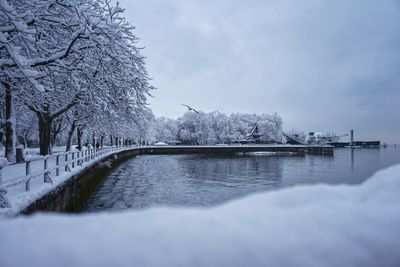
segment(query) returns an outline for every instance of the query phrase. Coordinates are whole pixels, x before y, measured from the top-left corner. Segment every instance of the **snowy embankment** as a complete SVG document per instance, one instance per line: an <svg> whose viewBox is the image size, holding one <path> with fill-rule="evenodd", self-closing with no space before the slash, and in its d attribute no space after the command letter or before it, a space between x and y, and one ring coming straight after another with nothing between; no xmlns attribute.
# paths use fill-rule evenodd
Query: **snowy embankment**
<svg viewBox="0 0 400 267"><path fill-rule="evenodd" d="M0 266L185 266L360 266L400 266L400 165L379 172L363 184L355 186L343 185L320 185L296 187L251 196L216 207L204 209L170 208L154 208L149 210L77 215L39 214L29 217L0 220Z"/></svg>
<svg viewBox="0 0 400 267"><path fill-rule="evenodd" d="M2 169L3 182L2 185L7 189L7 193L5 196L11 207L7 208L0 208L0 217L11 217L20 213L31 204L59 186L70 179L74 176L79 174L94 166L98 162L107 157L114 154L132 148L127 148L121 147L105 153L87 161L82 161L81 165L78 166L75 158L75 165L73 169L70 164L69 171L65 171L63 164L59 169L60 175L56 176L54 168L56 167L56 157L50 157L36 156L28 158L42 159L47 158L49 170L53 170L49 173L52 183L44 183L43 178L43 160L31 161L31 168L32 172L30 186L31 187L30 191L25 191L25 185L27 178L25 175L26 163L13 164L7 166ZM68 162L72 162L70 158Z"/></svg>

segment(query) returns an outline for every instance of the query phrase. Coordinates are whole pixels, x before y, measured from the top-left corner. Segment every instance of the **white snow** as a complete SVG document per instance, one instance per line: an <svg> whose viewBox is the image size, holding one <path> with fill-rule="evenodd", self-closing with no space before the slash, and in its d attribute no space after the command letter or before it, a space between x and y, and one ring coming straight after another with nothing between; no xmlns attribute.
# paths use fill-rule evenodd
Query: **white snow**
<svg viewBox="0 0 400 267"><path fill-rule="evenodd" d="M156 146L168 146L168 144L164 142L157 142L153 145Z"/></svg>
<svg viewBox="0 0 400 267"><path fill-rule="evenodd" d="M361 185L318 185L295 187L251 196L216 207L199 209L177 208L156 208L140 211L131 211L119 213L104 213L77 215L39 214L29 217L0 220L0 266L160 266L336 266L400 266L400 164L379 172Z"/></svg>

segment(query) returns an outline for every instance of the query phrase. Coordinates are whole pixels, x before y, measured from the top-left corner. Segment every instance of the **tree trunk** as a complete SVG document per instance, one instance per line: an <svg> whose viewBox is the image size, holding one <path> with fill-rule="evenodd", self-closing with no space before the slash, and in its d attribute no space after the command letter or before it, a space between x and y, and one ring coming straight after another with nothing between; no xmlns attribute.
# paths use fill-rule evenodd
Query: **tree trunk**
<svg viewBox="0 0 400 267"><path fill-rule="evenodd" d="M1 125L0 132L0 151L3 147L3 142L4 132L3 127L5 126Z"/></svg>
<svg viewBox="0 0 400 267"><path fill-rule="evenodd" d="M54 125L54 121L52 124L51 137L51 145L53 148L56 142L56 138L58 133L57 131L57 127L58 126Z"/></svg>
<svg viewBox="0 0 400 267"><path fill-rule="evenodd" d="M56 142L56 135L58 135L54 132L52 132L51 137L51 147L54 147Z"/></svg>
<svg viewBox="0 0 400 267"><path fill-rule="evenodd" d="M43 114L38 114L39 124L39 135L40 151L40 155L46 155L51 154L51 137L52 119L46 114L41 113Z"/></svg>
<svg viewBox="0 0 400 267"><path fill-rule="evenodd" d="M71 127L68 132L68 134L66 146L66 151L70 151L71 149L71 147L72 137L75 130L76 124L74 120L71 125Z"/></svg>
<svg viewBox="0 0 400 267"><path fill-rule="evenodd" d="M101 148L103 148L104 138L104 136L101 136L100 139L100 144Z"/></svg>
<svg viewBox="0 0 400 267"><path fill-rule="evenodd" d="M78 149L81 150L82 150L83 146L82 148L82 137L83 129L81 127L77 127L77 137Z"/></svg>
<svg viewBox="0 0 400 267"><path fill-rule="evenodd" d="M53 120L52 126L52 130L51 134L52 138L51 137L51 142L52 148L56 143L56 139L59 133L61 132L62 128L63 124L62 126L63 121L61 117L60 119Z"/></svg>
<svg viewBox="0 0 400 267"><path fill-rule="evenodd" d="M28 135L27 134L23 136L23 143L24 149L27 149L28 147Z"/></svg>
<svg viewBox="0 0 400 267"><path fill-rule="evenodd" d="M95 133L93 133L92 138L92 144L93 148L96 148L96 142Z"/></svg>
<svg viewBox="0 0 400 267"><path fill-rule="evenodd" d="M12 91L10 86L11 85L6 82L2 82L5 88L5 156L9 162L15 162L15 147L16 137L15 128L16 122L14 112L13 100Z"/></svg>

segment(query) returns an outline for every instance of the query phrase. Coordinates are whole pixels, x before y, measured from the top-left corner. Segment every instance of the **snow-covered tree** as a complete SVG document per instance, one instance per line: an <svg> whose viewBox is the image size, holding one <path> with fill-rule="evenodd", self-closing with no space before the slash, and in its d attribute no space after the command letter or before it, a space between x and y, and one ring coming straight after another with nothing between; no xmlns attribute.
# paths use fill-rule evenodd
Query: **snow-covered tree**
<svg viewBox="0 0 400 267"><path fill-rule="evenodd" d="M102 1L88 0L3 0L0 9L0 18L4 27L0 28L0 53L3 57L0 62L3 88L6 100L12 99L13 93L18 94L15 98L22 102L37 115L39 127L40 153L44 155L51 152L52 129L54 121L74 107L86 105L97 112L107 110L109 117L130 116L128 120L145 107L147 96L152 88L149 84L149 80L140 51L136 46L137 39L132 32L133 28L122 16L123 10L119 5L113 6L109 0ZM11 108L5 116L13 117Z"/></svg>
<svg viewBox="0 0 400 267"><path fill-rule="evenodd" d="M282 142L282 121L279 115L275 113L271 115L267 114L260 114L262 115L237 113L229 116L218 111L207 113L201 112L187 112L181 117L176 120L167 119L162 117L154 120L151 126L151 138L147 136L152 142L163 141L163 142L176 140L180 141L184 144L198 144L203 145L207 144L230 143L237 141L245 140L252 129L256 124L259 130L261 142Z"/></svg>

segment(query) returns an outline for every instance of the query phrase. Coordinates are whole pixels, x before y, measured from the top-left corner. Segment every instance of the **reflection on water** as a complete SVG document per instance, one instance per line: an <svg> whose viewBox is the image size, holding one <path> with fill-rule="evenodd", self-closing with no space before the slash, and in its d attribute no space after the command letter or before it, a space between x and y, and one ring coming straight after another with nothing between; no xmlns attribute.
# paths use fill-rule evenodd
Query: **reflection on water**
<svg viewBox="0 0 400 267"><path fill-rule="evenodd" d="M377 170L396 163L400 163L400 150L392 146L385 149L337 149L333 157L309 155L303 156L277 155L247 155L225 156L195 155L162 155L137 157L122 164L110 173L103 182L95 191L87 203L87 211L116 210L129 208L138 209L153 206L211 206L255 192L265 191L300 184L325 183L345 183L352 184L361 183Z"/></svg>

